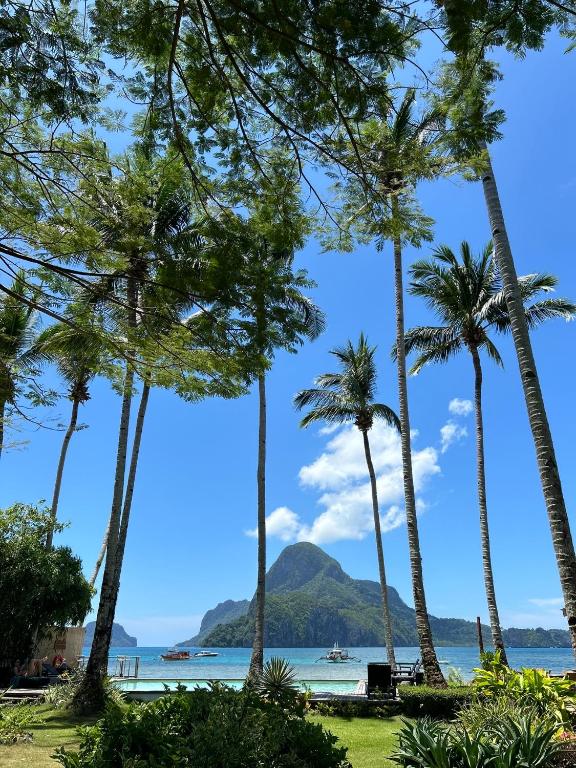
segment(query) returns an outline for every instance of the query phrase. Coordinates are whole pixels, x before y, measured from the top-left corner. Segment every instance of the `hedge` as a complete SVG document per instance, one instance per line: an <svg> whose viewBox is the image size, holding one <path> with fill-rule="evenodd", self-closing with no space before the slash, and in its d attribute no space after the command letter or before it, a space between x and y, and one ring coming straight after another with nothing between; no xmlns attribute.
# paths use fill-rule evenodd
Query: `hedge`
<svg viewBox="0 0 576 768"><path fill-rule="evenodd" d="M439 689L426 686L412 686L402 685L397 688L401 703L401 709L403 714L409 717L422 717L426 715L437 718L452 719L460 709L471 702L474 694L471 686L452 687L443 689Z"/></svg>

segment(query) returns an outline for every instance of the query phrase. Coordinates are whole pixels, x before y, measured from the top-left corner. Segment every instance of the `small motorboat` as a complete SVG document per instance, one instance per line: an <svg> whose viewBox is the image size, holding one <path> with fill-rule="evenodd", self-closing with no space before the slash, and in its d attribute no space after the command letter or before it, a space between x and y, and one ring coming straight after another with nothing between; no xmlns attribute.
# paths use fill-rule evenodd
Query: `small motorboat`
<svg viewBox="0 0 576 768"><path fill-rule="evenodd" d="M338 643L335 643L333 648L327 651L325 656L321 657L315 661L323 660L334 663L341 663L351 661L362 661L358 658L350 655L347 649L343 649L339 648Z"/></svg>
<svg viewBox="0 0 576 768"><path fill-rule="evenodd" d="M182 661L191 659L190 652L185 650L173 649L164 654L160 654L163 661Z"/></svg>
<svg viewBox="0 0 576 768"><path fill-rule="evenodd" d="M217 652L207 651L200 651L195 653L194 652L194 657L215 657L219 655Z"/></svg>

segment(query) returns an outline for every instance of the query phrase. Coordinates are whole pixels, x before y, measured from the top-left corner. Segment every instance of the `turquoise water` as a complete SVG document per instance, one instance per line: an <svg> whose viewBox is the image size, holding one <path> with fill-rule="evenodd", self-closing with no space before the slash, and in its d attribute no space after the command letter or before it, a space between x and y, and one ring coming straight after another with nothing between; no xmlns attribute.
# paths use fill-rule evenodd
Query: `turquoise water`
<svg viewBox="0 0 576 768"><path fill-rule="evenodd" d="M242 680L247 673L251 650L246 648L214 648L219 656L204 658L192 658L188 661L164 662L159 655L166 652L166 647L115 648L111 648L109 671L113 676L116 671L116 656L140 656L139 678L155 678L161 689L161 679L206 681L216 679L223 680ZM358 657L361 661L336 664L316 660L326 652L327 648L275 648L266 650L265 657L278 656L287 659L295 669L299 681L308 681L315 691L334 681L342 681L330 685L330 690L336 690L337 685L347 686L346 681L354 682L367 677L366 666L369 661L386 661L385 648L348 648L351 654ZM575 667L571 650L562 648L547 648L543 649L507 649L509 663L516 668L523 666L541 668L557 673ZM479 663L478 650L473 647L446 647L437 649L439 661L445 674L451 669L457 669L465 679L469 679ZM397 648L396 656L397 662L414 662L419 656L419 648ZM89 649L85 648L83 653L88 654Z"/></svg>

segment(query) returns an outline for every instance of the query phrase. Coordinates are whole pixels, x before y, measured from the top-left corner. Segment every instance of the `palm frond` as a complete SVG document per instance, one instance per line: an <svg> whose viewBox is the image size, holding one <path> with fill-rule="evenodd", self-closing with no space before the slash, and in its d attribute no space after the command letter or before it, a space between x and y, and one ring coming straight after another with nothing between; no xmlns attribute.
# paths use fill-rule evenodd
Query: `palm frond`
<svg viewBox="0 0 576 768"><path fill-rule="evenodd" d="M399 418L394 410L386 405L377 403L372 406L372 414L374 418L378 418L383 420L390 426L396 429L400 434L401 430L401 426Z"/></svg>

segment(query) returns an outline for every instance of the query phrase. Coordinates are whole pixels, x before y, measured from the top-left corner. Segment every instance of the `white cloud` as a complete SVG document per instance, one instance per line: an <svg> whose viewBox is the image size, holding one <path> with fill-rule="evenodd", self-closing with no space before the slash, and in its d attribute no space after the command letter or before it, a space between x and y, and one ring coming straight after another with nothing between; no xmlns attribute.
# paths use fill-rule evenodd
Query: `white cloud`
<svg viewBox="0 0 576 768"><path fill-rule="evenodd" d="M564 599L560 597L556 597L552 598L532 598L527 601L539 607L551 607L562 608L564 604Z"/></svg>
<svg viewBox="0 0 576 768"><path fill-rule="evenodd" d="M448 407L449 413L455 416L468 416L472 412L473 408L473 403L469 400L465 400L457 398L453 398L450 402Z"/></svg>
<svg viewBox="0 0 576 768"><path fill-rule="evenodd" d="M297 514L287 507L279 507L266 517L266 527L267 535L277 537L284 541L290 541L297 538L301 527ZM257 528L245 532L248 536L256 538L258 533Z"/></svg>
<svg viewBox="0 0 576 768"><path fill-rule="evenodd" d="M343 426L340 424L337 423L333 424L327 425L321 428L318 432L319 435L324 436L330 435L334 433Z"/></svg>
<svg viewBox="0 0 576 768"><path fill-rule="evenodd" d="M440 429L441 441L441 453L445 453L451 445L465 438L468 434L467 427L459 425L453 421L449 421Z"/></svg>
<svg viewBox="0 0 576 768"><path fill-rule="evenodd" d="M373 518L370 484L368 478L362 437L356 426L346 426L330 439L321 455L312 463L301 468L299 475L302 486L320 492L318 503L322 511L309 525L298 514L284 506L274 510L268 517L267 533L285 541L305 540L320 544L346 539L362 539L373 531ZM404 494L400 438L397 432L382 422L376 422L369 434L373 461L377 477L382 529L384 533L402 525L405 520L403 501ZM419 494L431 477L440 472L437 452L432 446L413 451L413 467L415 490ZM417 502L420 513L425 509L425 502L419 497ZM254 535L255 531L249 531L247 535Z"/></svg>

